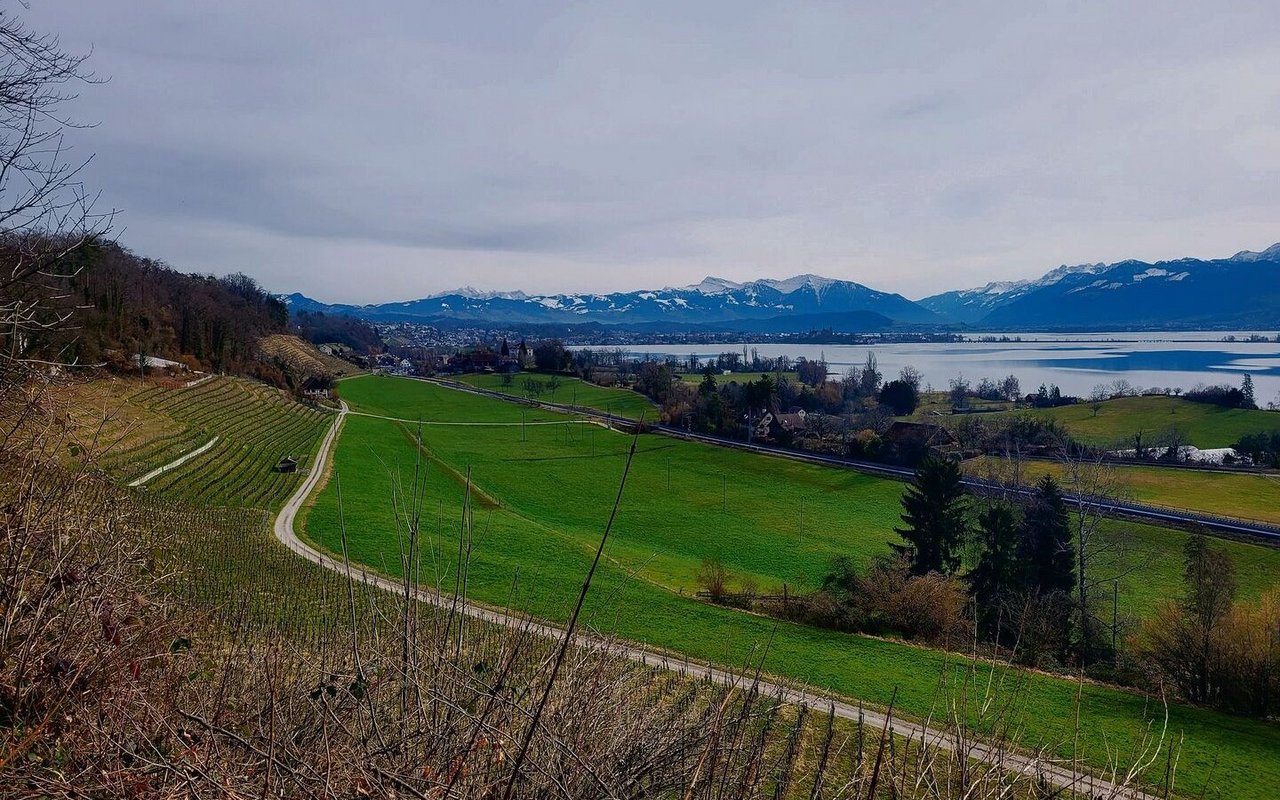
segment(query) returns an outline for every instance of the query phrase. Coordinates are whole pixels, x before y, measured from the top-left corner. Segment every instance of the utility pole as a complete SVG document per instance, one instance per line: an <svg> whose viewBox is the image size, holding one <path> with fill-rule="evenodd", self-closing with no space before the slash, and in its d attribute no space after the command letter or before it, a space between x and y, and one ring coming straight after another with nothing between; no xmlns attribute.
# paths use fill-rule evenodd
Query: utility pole
<svg viewBox="0 0 1280 800"><path fill-rule="evenodd" d="M727 474L722 473L722 511L727 513Z"/></svg>
<svg viewBox="0 0 1280 800"><path fill-rule="evenodd" d="M669 455L667 458L667 491L670 492L671 486L671 460Z"/></svg>
<svg viewBox="0 0 1280 800"><path fill-rule="evenodd" d="M1113 662L1117 659L1118 654L1117 649L1118 613L1118 579L1113 579L1113 610L1112 633L1112 642Z"/></svg>
<svg viewBox="0 0 1280 800"><path fill-rule="evenodd" d="M521 433L521 441L524 442L526 441L526 410L522 408L521 412L522 416Z"/></svg>

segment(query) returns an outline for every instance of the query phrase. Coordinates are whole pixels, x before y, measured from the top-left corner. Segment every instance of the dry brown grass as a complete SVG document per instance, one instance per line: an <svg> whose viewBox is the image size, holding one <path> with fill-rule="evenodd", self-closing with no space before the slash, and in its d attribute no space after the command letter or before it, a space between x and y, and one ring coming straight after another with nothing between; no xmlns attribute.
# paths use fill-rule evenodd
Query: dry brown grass
<svg viewBox="0 0 1280 800"><path fill-rule="evenodd" d="M295 373L305 376L327 375L337 377L358 374L361 370L348 361L321 352L315 345L299 337L285 334L275 334L261 338L259 348L265 355L288 365Z"/></svg>

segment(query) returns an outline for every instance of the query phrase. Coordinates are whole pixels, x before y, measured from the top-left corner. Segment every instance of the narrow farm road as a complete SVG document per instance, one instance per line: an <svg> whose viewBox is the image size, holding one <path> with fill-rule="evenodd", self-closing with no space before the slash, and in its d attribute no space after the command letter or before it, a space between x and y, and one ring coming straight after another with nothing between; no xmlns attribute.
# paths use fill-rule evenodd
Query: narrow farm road
<svg viewBox="0 0 1280 800"><path fill-rule="evenodd" d="M220 437L215 435L210 441L200 447L185 454L171 462L155 469L127 484L130 487L137 487L145 484L162 474L178 467L190 460L206 452L216 444Z"/></svg>
<svg viewBox="0 0 1280 800"><path fill-rule="evenodd" d="M1124 781L1098 777L1039 755L1025 754L982 743L967 737L960 743L948 732L863 708L846 699L796 688L782 683L762 679L757 682L760 691L794 704L805 704L819 711L825 706L840 719L861 720L868 726L888 729L899 736L927 744L930 748L951 752L962 751L965 758L1031 777L1079 794L1111 800L1156 800L1155 796L1124 785ZM332 447L347 415L376 416L353 412L344 401L312 464L310 472L274 520L274 536L296 554L323 567L392 593L403 593L403 583L333 557L302 541L294 527L296 517L313 490L321 483ZM669 654L628 643L608 642L584 633L576 633L573 642L576 646L600 649L611 654L651 666L659 666L696 679L707 680L725 686L743 686L747 681L741 675L717 667L682 660ZM521 628L551 639L562 639L566 631L556 626L535 622L518 615L471 604L470 600L460 608L467 616L493 624ZM447 609L454 601L427 587L414 587L413 594L417 600Z"/></svg>

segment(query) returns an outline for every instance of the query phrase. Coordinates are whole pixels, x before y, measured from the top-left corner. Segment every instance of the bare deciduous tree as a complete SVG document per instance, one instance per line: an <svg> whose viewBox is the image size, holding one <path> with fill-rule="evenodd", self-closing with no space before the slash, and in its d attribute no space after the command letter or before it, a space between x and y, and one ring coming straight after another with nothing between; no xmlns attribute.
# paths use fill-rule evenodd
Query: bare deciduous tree
<svg viewBox="0 0 1280 800"><path fill-rule="evenodd" d="M1139 568L1127 555L1130 548L1127 540L1115 527L1105 525L1112 515L1111 506L1125 498L1121 482L1115 468L1102 453L1090 456L1068 444L1060 449L1059 458L1062 469L1062 484L1073 500L1076 547L1076 600L1079 630L1079 657L1086 662L1093 660L1102 639L1103 630L1113 624L1099 618L1094 609L1095 591L1101 584L1110 584L1120 576L1119 569L1127 573ZM1102 575L1104 565L1111 568Z"/></svg>
<svg viewBox="0 0 1280 800"><path fill-rule="evenodd" d="M80 127L65 114L64 107L76 97L75 87L97 80L85 67L85 57L65 52L56 37L33 32L10 13L0 11L0 372L35 363L30 354L43 332L67 326L71 320L66 285L82 267L75 256L85 243L110 231L112 214L95 212L96 195L86 189L79 177L89 158L74 158L63 136L67 128Z"/></svg>

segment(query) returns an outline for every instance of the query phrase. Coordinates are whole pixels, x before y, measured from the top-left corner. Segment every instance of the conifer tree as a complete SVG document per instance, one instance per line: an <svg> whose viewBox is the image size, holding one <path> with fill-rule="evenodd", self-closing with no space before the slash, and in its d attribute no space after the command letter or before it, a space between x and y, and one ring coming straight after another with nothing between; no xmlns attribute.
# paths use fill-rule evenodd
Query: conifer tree
<svg viewBox="0 0 1280 800"><path fill-rule="evenodd" d="M1001 632L1001 620L1008 600L1021 590L1018 550L1018 533L1016 520L1012 509L1003 504L991 504L979 515L977 536L982 546L982 553L977 564L965 575L975 606L975 615L980 633L990 639L999 640Z"/></svg>
<svg viewBox="0 0 1280 800"><path fill-rule="evenodd" d="M1027 507L1021 528L1019 555L1024 584L1027 589L1048 595L1058 591L1069 596L1075 583L1075 554L1068 512L1059 484L1047 474L1037 485L1037 493Z"/></svg>
<svg viewBox="0 0 1280 800"><path fill-rule="evenodd" d="M893 549L908 560L912 574L919 575L935 572L950 575L960 566L960 551L967 534L967 504L958 463L950 459L939 458L929 455L918 465L915 480L902 497L904 528L895 529L905 542L893 545Z"/></svg>

